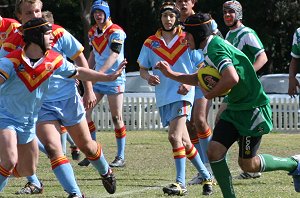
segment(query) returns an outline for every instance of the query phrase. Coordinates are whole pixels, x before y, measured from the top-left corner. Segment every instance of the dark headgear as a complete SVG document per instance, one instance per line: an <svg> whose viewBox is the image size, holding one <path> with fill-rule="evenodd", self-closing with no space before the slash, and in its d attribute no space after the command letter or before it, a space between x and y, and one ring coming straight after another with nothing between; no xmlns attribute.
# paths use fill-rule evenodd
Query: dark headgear
<svg viewBox="0 0 300 198"><path fill-rule="evenodd" d="M175 2L169 1L165 1L160 8L160 20L159 18L161 25L162 29L165 31L172 31L175 27L179 25L180 13L179 9L177 8ZM167 10L172 12L176 14L176 20L174 25L170 30L166 30L163 25L161 19L162 14L166 11L167 11Z"/></svg>
<svg viewBox="0 0 300 198"><path fill-rule="evenodd" d="M226 1L223 5L223 12L226 9L231 9L235 11L236 16L236 20L241 20L243 17L242 6L238 1L234 0L232 1Z"/></svg>
<svg viewBox="0 0 300 198"><path fill-rule="evenodd" d="M96 10L100 10L104 12L105 14L105 22L110 16L110 10L109 6L107 2L103 0L95 0L92 5L91 10L91 15L93 15Z"/></svg>
<svg viewBox="0 0 300 198"><path fill-rule="evenodd" d="M195 48L198 49L199 49L200 43L204 40L210 35L212 34L212 30L211 23L212 19L210 14L206 13L199 13L192 15L187 18L183 25L184 27L184 31L189 33L192 34L193 37L195 42Z"/></svg>
<svg viewBox="0 0 300 198"><path fill-rule="evenodd" d="M22 26L23 32L24 41L26 44L33 43L34 43L40 46L43 51L45 52L46 50L44 42L44 35L47 31L52 30L52 27L50 23L44 19L42 18L33 18L27 22Z"/></svg>

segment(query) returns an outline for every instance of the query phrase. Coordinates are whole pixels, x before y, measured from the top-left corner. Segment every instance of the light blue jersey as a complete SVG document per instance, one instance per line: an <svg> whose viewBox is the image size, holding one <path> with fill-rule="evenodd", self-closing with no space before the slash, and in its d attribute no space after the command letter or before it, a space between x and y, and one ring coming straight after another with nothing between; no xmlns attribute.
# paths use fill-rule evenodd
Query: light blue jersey
<svg viewBox="0 0 300 198"><path fill-rule="evenodd" d="M119 53L118 57L116 61L105 73L110 74L116 71L118 68L120 64L124 59L124 42L126 38L126 34L125 33L121 27L115 24L113 24L110 20L109 24L106 29L102 32L98 32L98 28L96 24L90 29L88 33L90 44L93 48L93 52L95 56L95 63L96 63L94 68L97 72L98 71L102 68L105 62L111 53L111 49L110 46L114 43L122 44L121 45L121 49ZM104 85L108 86L117 87L120 85L124 84L125 80L125 71L124 69L122 75L118 77L115 81L105 82L97 82L94 86L100 85Z"/></svg>
<svg viewBox="0 0 300 198"><path fill-rule="evenodd" d="M185 34L179 29L179 32L169 44L168 47L162 39L161 34L161 30L158 30L155 35L149 37L144 43L138 58L138 62L140 67L153 70L153 74L159 76L160 84L155 86L155 92L157 100L156 102L158 107L162 106L179 101L187 101L193 104L194 98L194 87L185 95L181 95L177 93L178 89L181 84L178 82L165 77L160 71L154 68L158 61L167 61L171 67L173 71L184 73L191 73L195 72L195 67L203 61L203 58L200 52L196 50L189 50L188 47L184 41Z"/></svg>

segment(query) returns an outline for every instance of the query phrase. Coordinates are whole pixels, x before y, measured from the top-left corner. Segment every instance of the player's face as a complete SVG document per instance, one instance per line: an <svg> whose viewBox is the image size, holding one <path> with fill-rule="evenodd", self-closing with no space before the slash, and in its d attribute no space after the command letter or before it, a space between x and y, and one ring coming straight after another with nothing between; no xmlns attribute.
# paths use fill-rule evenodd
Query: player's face
<svg viewBox="0 0 300 198"><path fill-rule="evenodd" d="M42 11L41 13L42 5L40 3L36 3L32 4L26 2L22 2L24 3L21 3L20 8L21 13L17 14L20 15L17 17L21 20L22 24L24 24L30 20L34 18L41 18L42 16Z"/></svg>
<svg viewBox="0 0 300 198"><path fill-rule="evenodd" d="M162 24L166 30L168 30L172 29L176 21L176 14L169 10L168 10L164 12L163 11L161 18Z"/></svg>
<svg viewBox="0 0 300 198"><path fill-rule="evenodd" d="M193 50L194 48L195 50L195 42L192 34L191 34L187 32L186 31L186 36L185 37L188 47Z"/></svg>
<svg viewBox="0 0 300 198"><path fill-rule="evenodd" d="M230 27L231 26L232 26L235 22L236 15L234 10L232 9L224 9L223 12L223 17L225 25Z"/></svg>
<svg viewBox="0 0 300 198"><path fill-rule="evenodd" d="M185 16L189 16L193 14L193 9L195 2L194 0L176 0L176 4L180 11L181 15Z"/></svg>
<svg viewBox="0 0 300 198"><path fill-rule="evenodd" d="M93 15L95 20L98 25L103 25L106 21L105 19L106 17L104 12L100 10L95 10L94 14Z"/></svg>
<svg viewBox="0 0 300 198"><path fill-rule="evenodd" d="M52 47L54 37L52 31L53 30L51 30L47 31L44 35L44 40L45 48L48 50L50 50Z"/></svg>

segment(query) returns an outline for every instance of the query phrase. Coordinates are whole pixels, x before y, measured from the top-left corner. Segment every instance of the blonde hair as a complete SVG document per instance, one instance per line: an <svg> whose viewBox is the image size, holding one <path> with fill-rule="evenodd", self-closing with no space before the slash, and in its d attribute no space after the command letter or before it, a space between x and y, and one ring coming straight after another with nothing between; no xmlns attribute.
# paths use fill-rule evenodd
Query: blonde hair
<svg viewBox="0 0 300 198"><path fill-rule="evenodd" d="M43 11L42 14L42 18L43 18L52 24L54 24L54 20L53 15L51 11Z"/></svg>
<svg viewBox="0 0 300 198"><path fill-rule="evenodd" d="M43 5L43 4L41 0L16 0L15 7L15 14L18 15L16 14L20 14L22 13L21 8L21 4L24 3L34 4L37 3L41 5L41 9Z"/></svg>

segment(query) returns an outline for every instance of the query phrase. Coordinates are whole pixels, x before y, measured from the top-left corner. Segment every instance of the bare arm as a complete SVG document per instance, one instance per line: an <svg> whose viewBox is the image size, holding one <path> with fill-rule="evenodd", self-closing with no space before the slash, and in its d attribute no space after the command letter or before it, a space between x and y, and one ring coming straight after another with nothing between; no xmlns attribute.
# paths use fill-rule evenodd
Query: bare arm
<svg viewBox="0 0 300 198"><path fill-rule="evenodd" d="M229 66L222 71L222 78L221 78L213 89L209 91L204 91L204 94L205 98L210 99L212 99L221 95L229 90L237 84L239 80L239 77L234 67L233 66Z"/></svg>
<svg viewBox="0 0 300 198"><path fill-rule="evenodd" d="M160 70L165 76L169 78L184 84L192 85L196 86L198 85L198 81L197 72L192 74L187 74L173 71L170 67L168 63L165 61L160 61L156 64L155 68Z"/></svg>
<svg viewBox="0 0 300 198"><path fill-rule="evenodd" d="M88 59L88 64L90 69L94 69L95 67L95 56L93 51L91 51Z"/></svg>
<svg viewBox="0 0 300 198"><path fill-rule="evenodd" d="M147 80L148 84L152 86L154 86L160 83L160 80L158 76L149 74L148 70L144 68L141 67L140 70L140 74L143 79Z"/></svg>
<svg viewBox="0 0 300 198"><path fill-rule="evenodd" d="M267 56L265 52L261 52L256 58L255 63L254 61L253 66L256 72L262 68L268 60Z"/></svg>
<svg viewBox="0 0 300 198"><path fill-rule="evenodd" d="M300 87L299 84L298 80L296 79L297 69L298 64L299 66L300 61L299 61L300 59L292 57L290 64L289 71L289 83L288 94L293 97L294 95L298 93L297 88L299 88Z"/></svg>

